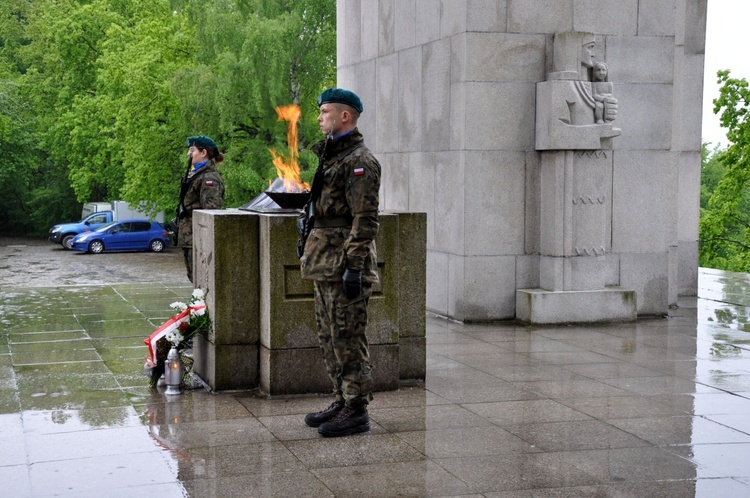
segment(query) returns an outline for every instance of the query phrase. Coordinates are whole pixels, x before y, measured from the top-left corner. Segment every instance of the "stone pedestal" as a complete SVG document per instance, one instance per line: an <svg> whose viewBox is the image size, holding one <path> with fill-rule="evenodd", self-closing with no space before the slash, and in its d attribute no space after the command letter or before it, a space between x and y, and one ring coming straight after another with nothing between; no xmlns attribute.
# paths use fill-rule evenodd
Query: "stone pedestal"
<svg viewBox="0 0 750 498"><path fill-rule="evenodd" d="M536 324L556 324L578 322L593 322L632 321L636 319L636 298L635 291L612 287L607 289L592 291L548 291L541 289L527 289L517 290L516 301L518 318L523 321Z"/></svg>
<svg viewBox="0 0 750 498"><path fill-rule="evenodd" d="M196 372L215 390L259 388L270 395L328 392L331 386L324 367L316 336L312 281L301 280L295 251L297 236L294 213L257 213L236 210L196 211L194 217L195 282L207 295L207 305L214 327L208 338L196 346ZM425 326L426 264L426 215L419 213L380 213L381 226L376 242L381 283L375 287L369 306L368 335L376 390L397 389L400 380L424 379L426 366Z"/></svg>

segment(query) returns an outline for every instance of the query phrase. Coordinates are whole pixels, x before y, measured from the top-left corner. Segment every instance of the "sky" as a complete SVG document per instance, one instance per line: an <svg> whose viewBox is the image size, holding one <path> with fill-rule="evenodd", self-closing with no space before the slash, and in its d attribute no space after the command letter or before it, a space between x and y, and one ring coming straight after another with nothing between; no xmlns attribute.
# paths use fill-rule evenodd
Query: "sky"
<svg viewBox="0 0 750 498"><path fill-rule="evenodd" d="M716 82L716 72L721 69L728 69L732 78L744 78L750 81L750 54L747 49L750 48L750 26L747 21L750 17L750 0L708 0L705 64L704 71L702 141L711 143L709 150L720 143L722 147L727 147L726 130L720 127L718 115L714 114L712 100L718 97L720 87Z"/></svg>

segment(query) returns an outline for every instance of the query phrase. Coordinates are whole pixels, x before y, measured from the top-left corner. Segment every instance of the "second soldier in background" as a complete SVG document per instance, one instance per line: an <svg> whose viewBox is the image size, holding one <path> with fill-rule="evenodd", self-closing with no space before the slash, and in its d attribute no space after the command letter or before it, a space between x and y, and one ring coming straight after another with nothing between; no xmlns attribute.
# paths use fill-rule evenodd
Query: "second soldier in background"
<svg viewBox="0 0 750 498"><path fill-rule="evenodd" d="M193 240L192 217L193 211L197 209L221 209L223 204L225 189L224 182L217 168L217 163L223 162L223 156L219 150L217 145L211 138L204 136L194 136L188 138L188 170L182 180L177 218L178 222L178 244L183 250L188 279L193 283Z"/></svg>

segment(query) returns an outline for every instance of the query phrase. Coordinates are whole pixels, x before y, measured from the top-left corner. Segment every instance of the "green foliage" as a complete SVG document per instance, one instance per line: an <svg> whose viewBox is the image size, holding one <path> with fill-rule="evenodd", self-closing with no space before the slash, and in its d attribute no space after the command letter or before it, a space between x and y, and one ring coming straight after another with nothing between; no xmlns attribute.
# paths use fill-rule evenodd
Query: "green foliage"
<svg viewBox="0 0 750 498"><path fill-rule="evenodd" d="M239 9L230 8L231 1L225 0L204 4L195 4L188 10L192 25L196 26L197 64L184 70L173 83L173 89L183 109L186 129L212 136L222 145L227 144L224 164L221 169L227 184L227 206L237 206L245 203L266 188L270 180L277 177L268 148L283 149L286 143L287 123L278 121L275 107L292 103L301 105L302 121L299 126L300 142L302 148L318 140L316 95L324 88L333 84L335 75L335 3L329 0L294 2L243 2ZM305 155L301 165L309 169L315 163Z"/></svg>
<svg viewBox="0 0 750 498"><path fill-rule="evenodd" d="M4 232L44 232L55 222L76 218L81 202L122 199L132 203L145 201L156 211L176 208L180 180L185 168L185 137L202 133L215 139L226 157L220 168L227 185L226 207L241 206L263 190L276 175L268 149L285 149L287 123L278 121L274 107L297 102L303 110L299 128L303 178L311 178L315 159L304 150L319 139L315 98L321 90L335 83L335 0L215 0L0 0L0 146L6 153L0 177L17 195L0 200Z"/></svg>
<svg viewBox="0 0 750 498"><path fill-rule="evenodd" d="M700 265L708 267L741 272L750 272L750 176L750 124L748 120L748 104L750 97L747 80L729 78L729 71L719 71L720 96L714 100L714 112L720 113L720 122L727 130L728 148L722 151L714 150L714 154L704 155L701 199L700 244Z"/></svg>
<svg viewBox="0 0 750 498"><path fill-rule="evenodd" d="M702 148L701 179L700 208L705 210L708 206L708 201L715 190L726 169L723 164L718 158L721 151L718 146L709 152L707 144L703 143Z"/></svg>
<svg viewBox="0 0 750 498"><path fill-rule="evenodd" d="M73 213L77 211L80 216L80 207L76 205L72 190L69 185L65 171L55 167L44 152L38 148L34 140L33 124L29 107L25 103L10 71L0 65L0 149L3 153L3 163L0 169L0 182L4 187L5 195L0 196L0 225L2 232L24 234L45 235L49 227L48 219L65 219L76 217Z"/></svg>

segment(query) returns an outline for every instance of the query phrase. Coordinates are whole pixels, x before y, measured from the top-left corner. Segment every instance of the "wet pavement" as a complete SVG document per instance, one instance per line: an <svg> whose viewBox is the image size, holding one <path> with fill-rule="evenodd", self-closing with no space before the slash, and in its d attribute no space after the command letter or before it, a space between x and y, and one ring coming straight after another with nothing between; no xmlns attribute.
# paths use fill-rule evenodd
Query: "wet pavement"
<svg viewBox="0 0 750 498"><path fill-rule="evenodd" d="M169 247L160 253L142 252L106 252L99 254L89 254L77 251L63 249L62 245L53 243L43 238L19 237L0 237L0 287L34 287L68 285L115 283L174 282L190 283L186 275L181 249Z"/></svg>
<svg viewBox="0 0 750 498"><path fill-rule="evenodd" d="M266 399L249 392L210 393L197 389L172 397L151 389L141 371L146 349L142 340L171 315L169 304L176 300L188 301L192 288L179 272L172 280L59 286L9 285L0 273L0 479L3 497L69 496L160 497L300 496L677 497L750 497L750 275L701 269L699 299L686 299L664 319L640 319L635 323L580 326L533 327L514 324L462 325L429 316L427 323L427 378L425 384L377 394L370 408L373 431L352 437L325 439L303 423L304 414L324 408L331 400L323 395Z"/></svg>

